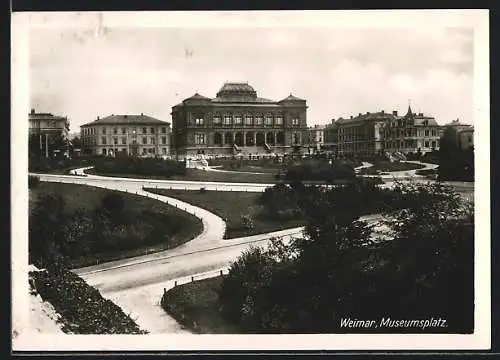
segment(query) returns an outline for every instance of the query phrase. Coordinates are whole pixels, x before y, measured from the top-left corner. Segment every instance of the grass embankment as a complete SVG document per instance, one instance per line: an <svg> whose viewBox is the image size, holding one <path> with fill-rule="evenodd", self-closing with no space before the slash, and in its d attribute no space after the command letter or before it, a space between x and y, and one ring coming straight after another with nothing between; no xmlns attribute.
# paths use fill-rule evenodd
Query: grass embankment
<svg viewBox="0 0 500 360"><path fill-rule="evenodd" d="M207 334L241 333L241 329L225 321L220 312L220 305L218 293L222 279L220 276L214 278L206 279L193 282L172 288L162 297L161 306L184 327L196 333Z"/></svg>
<svg viewBox="0 0 500 360"><path fill-rule="evenodd" d="M102 262L131 257L164 250L178 246L192 239L201 233L203 229L203 223L194 216L162 202L137 195L82 185L41 182L38 187L30 189L30 210L34 207L36 201L44 194L59 194L65 201L65 213L70 215L79 209L83 209L85 218L93 219L93 213L99 206L103 197L110 193L119 193L123 199L124 205L120 220L122 226L120 236L113 234L106 236L113 240L112 246L108 246L105 234L102 242L95 243L91 236L84 236L79 241L87 242L90 249L84 250L87 246L80 243L81 253L78 249L70 256L69 261L71 267L79 267L96 264L97 261Z"/></svg>
<svg viewBox="0 0 500 360"><path fill-rule="evenodd" d="M372 167L361 169L359 173L367 175L379 175L380 173L389 172L404 171L415 170L425 168L424 165L406 162L396 162L382 161L374 162Z"/></svg>
<svg viewBox="0 0 500 360"><path fill-rule="evenodd" d="M82 334L143 334L148 333L140 329L138 325L118 306L111 301L102 297L100 292L73 273L67 270L62 270L60 274L56 274L45 271L30 272L29 274L32 284L32 291L39 294L43 300L49 302L61 316L59 320L62 324L62 329L65 333Z"/></svg>
<svg viewBox="0 0 500 360"><path fill-rule="evenodd" d="M262 194L253 192L192 191L163 189L146 188L145 190L153 193L175 198L205 209L216 214L226 220L227 228L225 238L228 239L271 232L305 225L305 220L301 219L294 219L278 221L269 219L268 217L261 215L263 209L263 205L259 205L257 201ZM248 215L253 221L254 227L250 229L246 228L242 222L242 215Z"/></svg>

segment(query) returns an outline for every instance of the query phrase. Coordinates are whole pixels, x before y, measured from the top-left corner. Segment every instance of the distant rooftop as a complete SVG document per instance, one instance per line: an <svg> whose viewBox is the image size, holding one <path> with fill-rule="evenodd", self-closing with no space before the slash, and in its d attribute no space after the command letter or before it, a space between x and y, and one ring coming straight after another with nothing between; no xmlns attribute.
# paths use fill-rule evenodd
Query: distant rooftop
<svg viewBox="0 0 500 360"><path fill-rule="evenodd" d="M131 115L127 114L121 115L116 115L112 114L112 115L102 118L98 118L91 122L87 123L81 126L103 125L110 124L115 124L138 125L160 125L169 126L170 123L148 116L143 114L137 115Z"/></svg>

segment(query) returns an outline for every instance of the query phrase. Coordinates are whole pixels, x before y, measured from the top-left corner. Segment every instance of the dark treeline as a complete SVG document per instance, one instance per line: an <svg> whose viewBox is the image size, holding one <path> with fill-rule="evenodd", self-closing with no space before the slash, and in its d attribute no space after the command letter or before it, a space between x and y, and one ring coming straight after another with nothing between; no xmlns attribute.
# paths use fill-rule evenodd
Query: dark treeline
<svg viewBox="0 0 500 360"><path fill-rule="evenodd" d="M398 184L391 194L355 182L351 186L330 190L295 185L293 190L280 186L263 194L261 202L283 204L292 209L300 208L309 218L304 237L286 245L276 240L268 250L254 248L243 254L232 266L228 275L224 276L219 292L221 312L226 321L249 333L411 332L471 333L473 329L474 301L474 225L473 208L462 204L460 198L449 188L440 184ZM385 328L381 329L341 328L341 318L377 320L385 318L396 319L446 319L446 327L420 328ZM391 216L387 225L394 235L393 241L374 242L369 228L359 218L371 205L371 211L380 211Z"/></svg>

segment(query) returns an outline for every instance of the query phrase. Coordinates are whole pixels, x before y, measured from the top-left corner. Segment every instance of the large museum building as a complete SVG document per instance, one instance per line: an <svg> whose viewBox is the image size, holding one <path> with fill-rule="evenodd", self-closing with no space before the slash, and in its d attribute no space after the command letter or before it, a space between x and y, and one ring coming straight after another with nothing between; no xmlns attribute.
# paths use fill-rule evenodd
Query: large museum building
<svg viewBox="0 0 500 360"><path fill-rule="evenodd" d="M173 150L179 155L190 156L199 154L212 155L249 155L290 153L300 151L307 141L306 101L291 95L279 101L275 101L259 97L254 89L246 83L225 83L214 98L208 98L197 93L172 108L172 132Z"/></svg>

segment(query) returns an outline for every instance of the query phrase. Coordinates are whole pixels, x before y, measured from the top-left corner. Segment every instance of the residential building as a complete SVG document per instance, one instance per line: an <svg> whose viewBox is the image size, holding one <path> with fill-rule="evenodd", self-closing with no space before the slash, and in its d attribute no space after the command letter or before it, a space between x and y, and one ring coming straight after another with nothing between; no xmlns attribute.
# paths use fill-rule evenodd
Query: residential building
<svg viewBox="0 0 500 360"><path fill-rule="evenodd" d="M102 118L97 117L97 119L81 126L81 136L83 152L87 155L94 155L115 156L119 154L126 154L132 156L145 156L149 157L162 156L166 156L170 154L170 138L171 132L170 127L170 123L142 114L138 115L112 115Z"/></svg>
<svg viewBox="0 0 500 360"><path fill-rule="evenodd" d="M391 120L386 123L383 132L384 144L384 148L387 153L397 153L401 154L418 153L425 154L439 149L440 135L440 128L434 117L426 116L422 113L413 113L409 105L406 115L399 117L397 116L397 112L393 112L394 116Z"/></svg>
<svg viewBox="0 0 500 360"><path fill-rule="evenodd" d="M172 107L173 147L178 156L190 156L199 154L212 155L252 155L279 153L285 153L302 150L307 143L307 136L306 101L291 95L279 101L258 97L254 88L247 83L225 83L213 99L197 94Z"/></svg>
<svg viewBox="0 0 500 360"><path fill-rule="evenodd" d="M442 135L443 139L448 141L455 147L464 150L474 147L474 129L471 125L460 122L459 119L457 119L445 125L444 126L444 130Z"/></svg>
<svg viewBox="0 0 500 360"><path fill-rule="evenodd" d="M36 152L40 151L40 154L46 157L52 156L56 152L60 152L67 153L66 143L68 138L69 126L69 122L67 117L53 115L52 113L38 113L32 108L29 117L29 127L30 141L35 141L38 145L31 144L30 149Z"/></svg>
<svg viewBox="0 0 500 360"><path fill-rule="evenodd" d="M319 151L323 148L324 148L325 138L325 126L323 125L314 125L313 127L309 127L308 130L308 140L309 146L312 150Z"/></svg>
<svg viewBox="0 0 500 360"><path fill-rule="evenodd" d="M349 119L339 118L335 123L338 133L338 142L337 153L341 156L356 156L371 157L382 153L384 149L384 142L383 135L385 125L394 119L395 115L387 113L383 110L375 113L368 112L364 114L359 113L356 117L351 116Z"/></svg>

